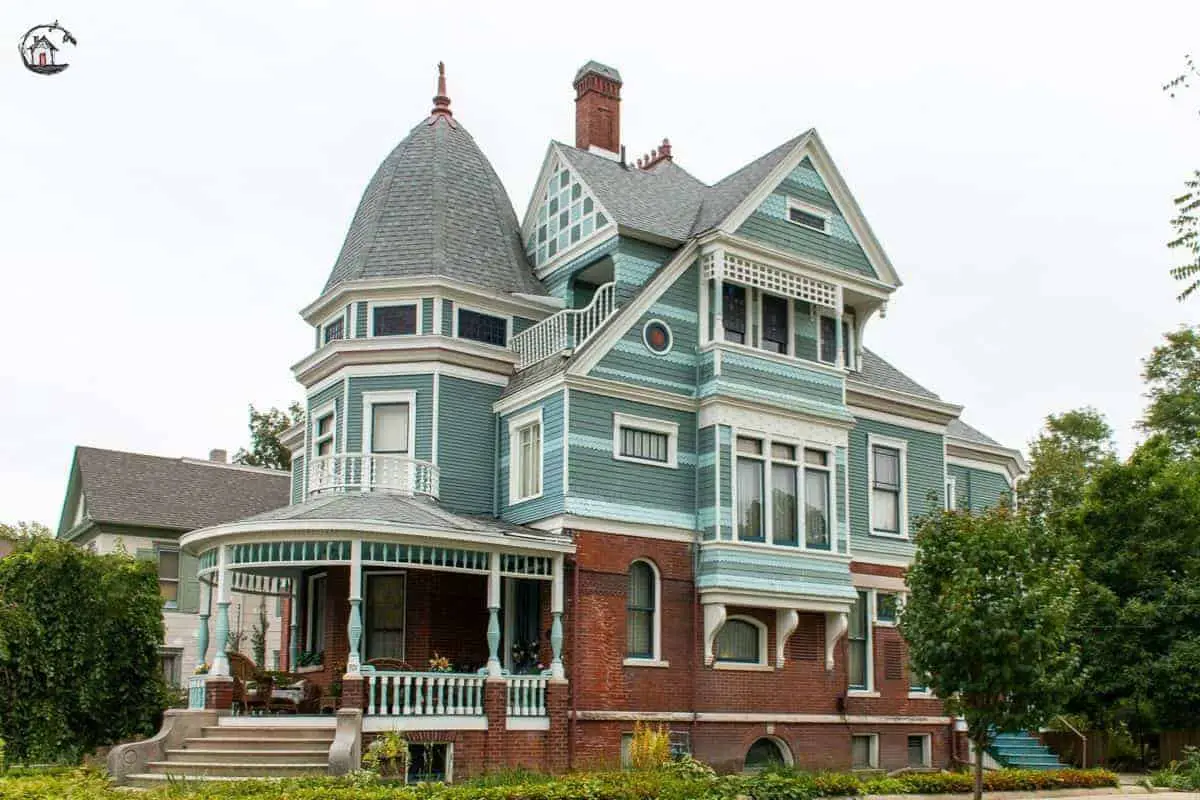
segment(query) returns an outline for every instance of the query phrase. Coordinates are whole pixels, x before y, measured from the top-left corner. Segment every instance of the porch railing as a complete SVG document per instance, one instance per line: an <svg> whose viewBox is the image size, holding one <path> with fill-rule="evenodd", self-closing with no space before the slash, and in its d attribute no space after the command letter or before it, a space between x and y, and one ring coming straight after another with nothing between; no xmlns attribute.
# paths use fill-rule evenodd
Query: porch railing
<svg viewBox="0 0 1200 800"><path fill-rule="evenodd" d="M188 682L188 706L189 710L201 710L205 708L205 691L206 675L197 675L189 677Z"/></svg>
<svg viewBox="0 0 1200 800"><path fill-rule="evenodd" d="M364 676L367 683L367 716L482 716L484 712L484 692L485 676L460 673L418 673L385 671L368 673Z"/></svg>
<svg viewBox="0 0 1200 800"><path fill-rule="evenodd" d="M617 309L615 305L615 282L609 282L599 287L588 305L580 309L563 309L511 338L510 348L518 354L517 370L528 367L564 350L581 347Z"/></svg>
<svg viewBox="0 0 1200 800"><path fill-rule="evenodd" d="M439 468L434 464L396 455L343 453L314 457L309 467L308 491L310 496L331 492L364 491L390 492L408 496L425 495L437 498L439 493Z"/></svg>
<svg viewBox="0 0 1200 800"><path fill-rule="evenodd" d="M506 704L506 709L508 717L539 717L547 715L546 700L548 678L543 676L511 676L507 679Z"/></svg>

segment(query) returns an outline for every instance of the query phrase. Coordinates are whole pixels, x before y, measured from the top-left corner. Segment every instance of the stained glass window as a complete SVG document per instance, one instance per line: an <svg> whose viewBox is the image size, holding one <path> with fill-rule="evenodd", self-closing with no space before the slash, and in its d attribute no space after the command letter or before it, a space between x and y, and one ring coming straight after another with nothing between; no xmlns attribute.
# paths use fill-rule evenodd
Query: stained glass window
<svg viewBox="0 0 1200 800"><path fill-rule="evenodd" d="M593 234L608 227L610 222L599 209L594 199L564 163L559 159L554 165L551 175L540 198L537 215L526 236L526 252L536 267L540 267Z"/></svg>

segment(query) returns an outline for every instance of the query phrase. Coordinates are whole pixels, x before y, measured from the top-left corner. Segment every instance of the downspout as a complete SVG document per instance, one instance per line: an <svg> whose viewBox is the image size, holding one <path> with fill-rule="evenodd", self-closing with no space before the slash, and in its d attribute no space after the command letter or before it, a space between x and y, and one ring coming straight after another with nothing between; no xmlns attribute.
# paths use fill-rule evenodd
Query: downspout
<svg viewBox="0 0 1200 800"><path fill-rule="evenodd" d="M577 558L572 567L572 603L571 610L570 657L568 661L569 683L569 697L568 742L568 771L574 770L574 759L577 731L577 700L578 696L577 685L577 655L574 650L574 646L577 641L578 623L580 614L579 605L579 564ZM575 531L570 531L573 539Z"/></svg>

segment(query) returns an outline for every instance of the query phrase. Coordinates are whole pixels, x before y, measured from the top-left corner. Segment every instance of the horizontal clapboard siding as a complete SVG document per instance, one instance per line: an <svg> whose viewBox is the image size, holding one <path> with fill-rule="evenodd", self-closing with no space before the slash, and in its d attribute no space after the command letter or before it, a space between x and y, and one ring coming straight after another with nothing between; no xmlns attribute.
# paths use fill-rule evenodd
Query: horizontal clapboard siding
<svg viewBox="0 0 1200 800"><path fill-rule="evenodd" d="M716 539L717 504L716 497L716 426L709 426L698 431L697 438L697 526L705 540Z"/></svg>
<svg viewBox="0 0 1200 800"><path fill-rule="evenodd" d="M351 453L362 452L364 423L363 412L363 394L369 392L407 390L416 392L415 427L415 459L429 461L432 456L433 378L431 374L419 375L377 376L352 377L348 379L349 385L346 438L346 450Z"/></svg>
<svg viewBox="0 0 1200 800"><path fill-rule="evenodd" d="M966 467L951 462L947 467L947 475L955 479L956 509L980 512L995 506L1010 497L1011 491L1005 475L1000 473Z"/></svg>
<svg viewBox="0 0 1200 800"><path fill-rule="evenodd" d="M344 397L344 381L337 381L324 389L309 396L306 411L306 421L309 427L308 435L306 436L307 448L312 449L312 427L316 422L314 411L333 400L334 406L336 434L334 444L334 452L341 452L343 439L343 426L345 422L345 411L343 407Z"/></svg>
<svg viewBox="0 0 1200 800"><path fill-rule="evenodd" d="M429 334L433 333L434 329L433 325L434 321L433 312L434 302L433 298L423 298L421 301L421 329L424 333Z"/></svg>
<svg viewBox="0 0 1200 800"><path fill-rule="evenodd" d="M298 454L292 460L292 466L291 504L297 504L303 502L304 497L305 473L305 464L306 460L304 455Z"/></svg>
<svg viewBox="0 0 1200 800"><path fill-rule="evenodd" d="M523 524L563 513L564 509L563 482L563 395L558 393L504 415L500 418L500 439L501 443L499 489L503 520ZM542 496L509 506L509 473L511 461L511 443L508 428L509 419L540 406L542 410L542 439L543 453Z"/></svg>
<svg viewBox="0 0 1200 800"><path fill-rule="evenodd" d="M503 387L442 375L439 379L438 404L438 462L440 470L440 501L448 509L465 513L493 514L495 473L495 433L496 419L491 407L501 394Z"/></svg>

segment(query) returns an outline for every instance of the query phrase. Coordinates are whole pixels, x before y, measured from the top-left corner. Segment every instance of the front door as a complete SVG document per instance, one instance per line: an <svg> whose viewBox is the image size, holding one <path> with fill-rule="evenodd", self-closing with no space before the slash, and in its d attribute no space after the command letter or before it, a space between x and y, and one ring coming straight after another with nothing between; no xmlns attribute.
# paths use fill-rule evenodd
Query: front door
<svg viewBox="0 0 1200 800"><path fill-rule="evenodd" d="M505 641L504 666L515 674L532 674L540 672L539 664L547 663L547 656L539 652L541 620L541 581L507 578L506 595L507 611L504 616L505 620Z"/></svg>
<svg viewBox="0 0 1200 800"><path fill-rule="evenodd" d="M365 578L365 660L384 657L388 658L403 659L405 651L405 575L401 573L366 573Z"/></svg>

